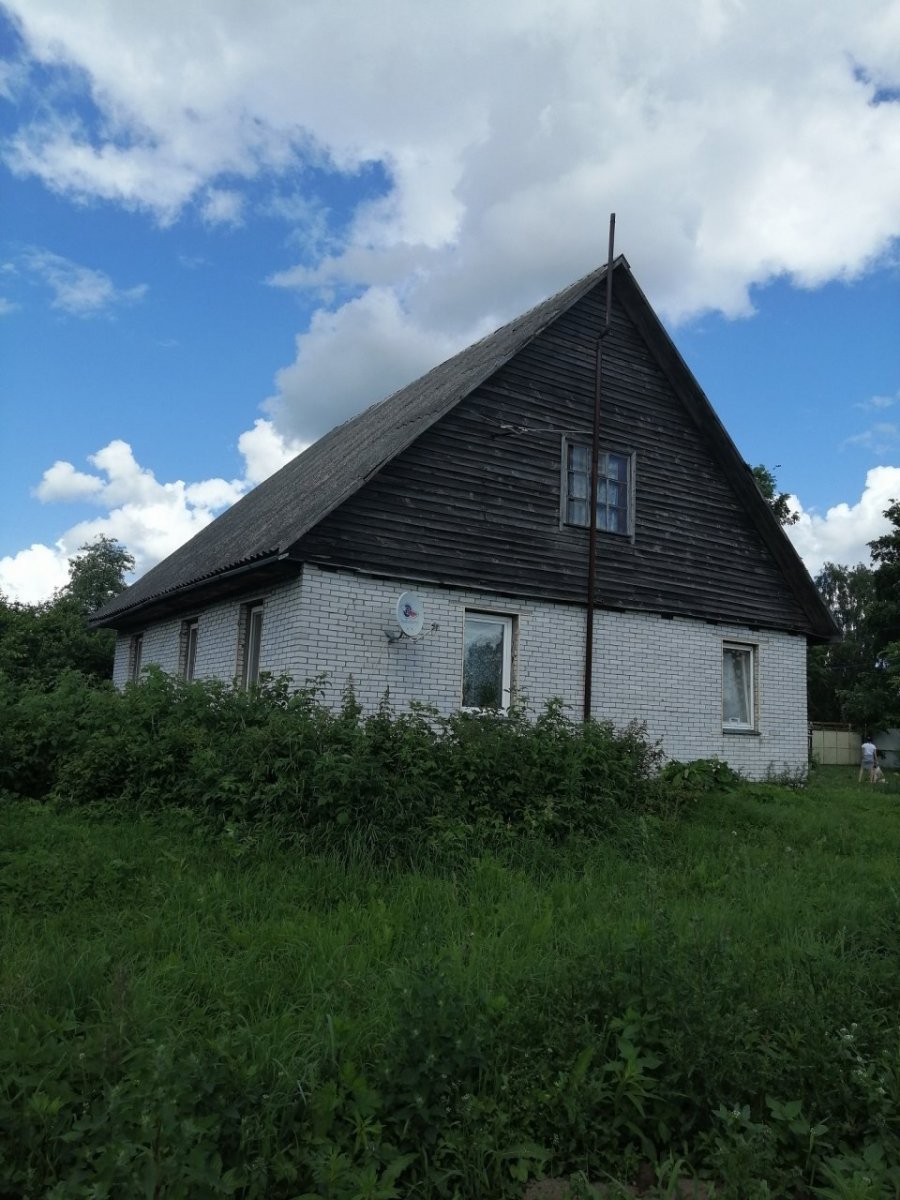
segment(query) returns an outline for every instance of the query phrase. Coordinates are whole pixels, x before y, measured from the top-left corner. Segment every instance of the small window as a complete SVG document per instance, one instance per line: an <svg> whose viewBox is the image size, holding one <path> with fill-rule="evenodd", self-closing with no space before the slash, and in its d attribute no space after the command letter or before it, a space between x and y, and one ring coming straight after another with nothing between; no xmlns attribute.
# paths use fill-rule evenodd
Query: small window
<svg viewBox="0 0 900 1200"><path fill-rule="evenodd" d="M725 644L723 650L722 720L724 729L734 731L755 729L755 647L742 645Z"/></svg>
<svg viewBox="0 0 900 1200"><path fill-rule="evenodd" d="M260 670L260 655L264 604L261 602L247 605L242 610L242 661L241 679L244 687L249 687L258 683Z"/></svg>
<svg viewBox="0 0 900 1200"><path fill-rule="evenodd" d="M140 679L140 674L142 665L143 635L141 632L132 636L130 641L129 658L129 676L131 681L137 683Z"/></svg>
<svg viewBox="0 0 900 1200"><path fill-rule="evenodd" d="M181 631L180 654L180 673L186 681L194 680L199 630L199 620L195 618L182 622Z"/></svg>
<svg viewBox="0 0 900 1200"><path fill-rule="evenodd" d="M471 612L465 613L462 708L482 710L507 710L511 697L513 617Z"/></svg>
<svg viewBox="0 0 900 1200"><path fill-rule="evenodd" d="M632 474L631 456L619 453L601 452L598 463L598 480L596 492L597 526L601 531L629 535L632 528L631 512ZM566 441L565 446L565 492L564 519L566 524L587 527L590 523L589 498L590 494L591 450L587 444Z"/></svg>

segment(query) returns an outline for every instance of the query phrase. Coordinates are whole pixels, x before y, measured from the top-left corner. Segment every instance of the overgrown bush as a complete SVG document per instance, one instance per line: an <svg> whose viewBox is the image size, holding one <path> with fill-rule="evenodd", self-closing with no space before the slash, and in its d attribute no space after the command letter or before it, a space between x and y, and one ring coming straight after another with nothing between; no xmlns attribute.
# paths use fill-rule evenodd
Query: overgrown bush
<svg viewBox="0 0 900 1200"><path fill-rule="evenodd" d="M246 692L217 682L185 682L150 668L141 684L127 686L122 694L69 672L51 692L0 682L0 784L14 794L75 805L110 802L143 810L174 806L206 812L225 822L269 821L285 834L321 848L357 844L376 856L409 859L426 847L454 853L523 835L556 841L574 834L593 836L609 828L623 811L641 812L658 804L658 784L652 783L661 756L638 724L619 730L606 722L574 723L555 702L535 718L521 708L504 715L460 713L445 717L422 705L396 716L385 701L375 714L364 716L349 689L337 711L320 704L316 682L294 692L282 678Z"/></svg>

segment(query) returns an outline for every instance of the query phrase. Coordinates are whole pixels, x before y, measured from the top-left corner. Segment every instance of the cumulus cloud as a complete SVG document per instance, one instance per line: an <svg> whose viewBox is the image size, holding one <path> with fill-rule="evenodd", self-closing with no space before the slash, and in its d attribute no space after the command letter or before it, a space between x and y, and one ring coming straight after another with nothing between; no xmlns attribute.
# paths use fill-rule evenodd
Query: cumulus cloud
<svg viewBox="0 0 900 1200"><path fill-rule="evenodd" d="M869 564L870 558L868 543L888 532L890 526L883 513L895 499L900 499L900 467L878 466L868 471L863 492L854 504L842 503L828 509L824 515L811 510L807 512L796 497L791 498L792 505L800 514L797 524L787 527L786 531L809 571L815 575L828 560L850 566L860 563Z"/></svg>
<svg viewBox="0 0 900 1200"><path fill-rule="evenodd" d="M250 430L243 432L238 439L238 448L245 462L244 477L249 484L254 485L261 482L283 466L306 447L306 443L288 438L277 431L271 421L258 419Z"/></svg>
<svg viewBox="0 0 900 1200"><path fill-rule="evenodd" d="M4 149L9 166L65 194L146 209L166 224L193 202L207 221L247 221L246 183L267 180L268 210L295 221L303 260L273 277L280 285L316 289L327 312L301 339L270 409L289 436L314 437L324 430L317 361L327 346L338 363L355 353L360 329L372 340L389 305L392 343L399 359L370 365L368 399L387 393L402 376L397 363L437 362L449 342L466 340L472 320L504 320L605 257L605 214L618 210L620 240L659 311L674 321L711 308L735 316L752 312L752 288L782 276L805 288L857 276L886 254L900 233L900 102L900 19L896 0L873 0L864 6L793 0L788 20L779 0L685 4L641 0L625 6L573 0L559 7L542 0L460 0L451 11L401 0L293 5L267 0L252 5L118 5L86 0L75 9L64 0L7 0L26 45L25 61L56 72L81 105L44 103L14 133ZM361 203L339 241L321 224L322 200L297 183L311 167L323 176L360 171L380 163L387 190ZM328 415L346 417L362 397L346 386Z"/></svg>
<svg viewBox="0 0 900 1200"><path fill-rule="evenodd" d="M363 296L344 305L336 312L318 311L308 331L297 337L297 361L277 374L278 393L266 403L277 427L286 429L300 438L311 430L318 434L342 422L347 416L420 375L464 345L467 339L445 337L411 325L391 288L370 288ZM347 342L355 347L354 355L335 356L335 341Z"/></svg>
<svg viewBox="0 0 900 1200"><path fill-rule="evenodd" d="M79 317L91 317L108 314L118 306L134 304L144 298L148 285L142 284L129 288L118 288L105 272L83 266L48 250L35 248L27 251L22 258L23 265L30 274L50 287L52 294L51 307Z"/></svg>
<svg viewBox="0 0 900 1200"><path fill-rule="evenodd" d="M35 490L37 497L44 502L63 501L73 501L95 497L103 491L103 479L76 470L72 464L66 461L59 460L45 471L40 482Z"/></svg>
<svg viewBox="0 0 900 1200"><path fill-rule="evenodd" d="M296 290L318 306L265 405L267 416L238 439L246 463L243 479L164 484L137 463L125 443L112 443L93 457L94 475L57 462L38 485L45 499L75 497L107 507L97 530L124 537L145 566L317 435L597 264L606 256L606 214L618 211L618 240L658 311L673 322L710 309L735 317L751 314L753 288L780 277L807 289L835 279L853 280L897 249L900 227L900 7L895 0L870 0L865 6L792 0L787 18L782 0L610 3L533 0L462 0L448 8L404 0L203 5L4 0L21 33L24 55L0 76L0 90L42 93L0 150L9 169L74 199L142 210L166 226L188 211L213 224L235 225L259 214L289 222L291 256L268 282ZM792 534L813 567L824 557L862 556L882 505L883 467L870 471L860 502L804 514ZM24 265L51 288L56 308L94 316L143 297L144 285L122 289L101 272L36 250ZM376 164L378 181L339 229L329 221L330 190L337 176L361 176ZM883 396L871 399L882 429L861 429L854 444L876 450L897 434ZM35 564L58 551L32 546Z"/></svg>
<svg viewBox="0 0 900 1200"><path fill-rule="evenodd" d="M0 558L0 592L11 600L27 604L37 604L47 599L68 581L68 566L70 555L60 541L52 547L37 543L15 554Z"/></svg>
<svg viewBox="0 0 900 1200"><path fill-rule="evenodd" d="M68 579L68 562L82 545L103 534L121 541L135 557L138 576L177 548L258 483L278 469L303 449L305 445L285 438L269 422L261 418L237 439L244 466L241 478L230 480L216 478L190 483L182 481L160 482L153 472L136 461L131 445L117 438L87 458L95 473L77 470L71 462L59 460L46 470L34 491L42 503L88 503L103 511L96 518L83 520L67 529L52 546L37 544L0 559L0 590L12 599L32 604L46 599Z"/></svg>

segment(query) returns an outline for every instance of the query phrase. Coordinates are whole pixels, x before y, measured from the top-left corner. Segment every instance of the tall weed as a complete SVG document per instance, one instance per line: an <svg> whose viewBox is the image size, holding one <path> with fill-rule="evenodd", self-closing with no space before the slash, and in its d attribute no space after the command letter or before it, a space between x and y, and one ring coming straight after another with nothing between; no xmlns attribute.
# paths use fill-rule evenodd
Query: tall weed
<svg viewBox="0 0 900 1200"><path fill-rule="evenodd" d="M51 693L4 685L0 690L0 760L5 764L3 785L16 794L79 807L106 801L143 811L172 806L208 813L224 823L266 822L281 833L320 849L355 846L378 858L408 861L424 853L452 858L489 845L500 848L515 836L557 841L576 835L594 836L610 828L622 812L639 812L654 805L657 789L651 782L660 757L637 724L618 731L609 723L575 724L553 702L536 718L520 708L503 715L458 713L446 718L422 705L396 716L385 701L375 714L363 715L350 690L338 711L319 704L317 682L297 691L278 679L246 692L215 682L187 683L150 668L140 685L128 685L122 694L70 674Z"/></svg>

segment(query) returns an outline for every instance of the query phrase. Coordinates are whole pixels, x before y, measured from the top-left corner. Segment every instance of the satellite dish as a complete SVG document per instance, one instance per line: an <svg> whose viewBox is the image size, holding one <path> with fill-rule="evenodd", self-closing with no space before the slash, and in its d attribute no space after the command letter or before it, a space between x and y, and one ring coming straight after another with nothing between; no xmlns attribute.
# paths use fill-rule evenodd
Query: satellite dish
<svg viewBox="0 0 900 1200"><path fill-rule="evenodd" d="M425 617L425 609L423 599L415 592L408 591L401 594L397 600L395 609L396 619L402 634L415 639L422 633Z"/></svg>

